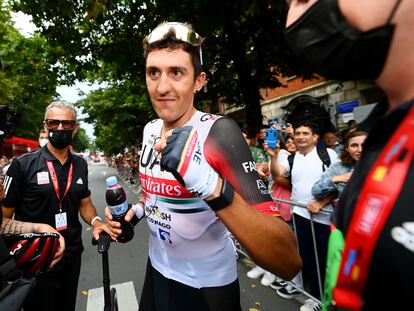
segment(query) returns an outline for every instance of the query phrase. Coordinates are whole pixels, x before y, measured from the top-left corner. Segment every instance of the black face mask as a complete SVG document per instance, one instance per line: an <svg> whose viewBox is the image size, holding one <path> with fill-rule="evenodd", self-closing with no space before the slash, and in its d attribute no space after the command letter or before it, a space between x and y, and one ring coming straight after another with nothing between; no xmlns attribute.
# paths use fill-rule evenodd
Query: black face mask
<svg viewBox="0 0 414 311"><path fill-rule="evenodd" d="M72 135L73 131L71 130L53 130L49 129L49 140L53 147L57 149L63 149L69 146L72 141Z"/></svg>
<svg viewBox="0 0 414 311"><path fill-rule="evenodd" d="M398 0L385 25L365 32L360 31L349 25L341 13L338 6L338 0L319 0L295 22L284 30L285 38L298 56L306 61L320 74L329 79L340 80L375 79L380 75L387 56L394 30L394 26L390 22L401 0Z"/></svg>

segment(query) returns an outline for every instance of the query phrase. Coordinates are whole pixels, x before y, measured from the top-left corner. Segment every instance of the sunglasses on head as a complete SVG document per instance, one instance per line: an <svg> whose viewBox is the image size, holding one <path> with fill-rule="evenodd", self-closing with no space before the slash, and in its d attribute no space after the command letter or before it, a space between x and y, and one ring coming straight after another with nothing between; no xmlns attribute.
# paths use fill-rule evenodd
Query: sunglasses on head
<svg viewBox="0 0 414 311"><path fill-rule="evenodd" d="M189 44L193 46L199 46L201 65L202 63L201 41L201 37L189 26L183 23L177 22L167 22L162 24L161 24L154 29L148 36L146 36L145 40L148 44L152 44L159 41L166 39L169 35L174 34L176 41L182 41Z"/></svg>
<svg viewBox="0 0 414 311"><path fill-rule="evenodd" d="M60 126L58 125L61 124L64 129L73 129L76 125L76 121L74 120L64 120L50 119L46 119L45 122L46 126L50 129L56 129Z"/></svg>

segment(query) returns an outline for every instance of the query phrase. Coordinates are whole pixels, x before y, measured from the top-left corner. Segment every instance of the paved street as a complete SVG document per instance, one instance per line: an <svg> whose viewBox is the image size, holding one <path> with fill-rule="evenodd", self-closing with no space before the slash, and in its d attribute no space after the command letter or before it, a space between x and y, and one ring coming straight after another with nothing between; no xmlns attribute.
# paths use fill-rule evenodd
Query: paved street
<svg viewBox="0 0 414 311"><path fill-rule="evenodd" d="M111 285L115 286L118 292L119 306L119 311L133 311L138 310L138 304L143 283L148 252L148 242L149 234L147 226L144 222L136 226L134 239L126 244L111 243L109 254ZM92 311L103 310L102 273L101 257L98 253L96 247L91 245L91 231L89 225L84 225L83 238L85 249L82 259L82 266L79 284L76 311ZM248 279L245 275L250 268L249 263L240 258L238 263L242 310L255 311L273 311L277 310L286 311L294 311L299 310L300 303L295 300L286 300L279 297L273 289L260 285L260 278L256 280ZM104 218L105 194L105 178L112 175L116 175L116 170L103 163L89 163L89 181L92 194L92 198L100 216ZM122 182L127 194L128 201L133 202L137 200L138 194L137 188Z"/></svg>

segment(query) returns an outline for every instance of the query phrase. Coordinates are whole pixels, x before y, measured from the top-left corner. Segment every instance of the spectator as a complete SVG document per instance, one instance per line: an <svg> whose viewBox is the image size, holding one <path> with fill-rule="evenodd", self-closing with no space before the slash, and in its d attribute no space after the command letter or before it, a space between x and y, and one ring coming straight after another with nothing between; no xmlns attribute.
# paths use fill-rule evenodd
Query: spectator
<svg viewBox="0 0 414 311"><path fill-rule="evenodd" d="M2 168L2 173L3 175L7 174L7 172L11 164L15 158L16 157L12 157L9 161L6 157L6 162L5 160L6 165Z"/></svg>
<svg viewBox="0 0 414 311"><path fill-rule="evenodd" d="M333 200L333 196L321 199L315 199L312 195L311 190L314 183L319 179L323 172L325 165L316 147L319 138L317 126L313 123L304 121L297 124L294 130L294 139L297 149L290 163L289 157L282 159L279 165L273 167L273 176L290 176L292 185L292 192L291 199L292 201L307 205L307 209L297 206L293 206L294 222L298 239L300 253L304 263L303 272L310 282L310 294L317 298L321 298L317 272L317 262L314 253L310 221L312 220L314 225L317 253L318 251L318 263L321 270L321 278L323 281L324 275L324 268L326 264L325 260L327 252L327 245L329 233L329 222L330 214L325 212L320 212L322 208L326 206L327 211L332 212L332 206L327 204ZM280 296L289 299L300 293L289 285L276 291ZM328 148L324 149L329 157L330 163L334 163L338 161L336 152ZM277 158L281 148L276 147L273 151ZM298 284L298 280L294 282ZM309 301L304 304L309 304Z"/></svg>
<svg viewBox="0 0 414 311"><path fill-rule="evenodd" d="M48 141L48 136L45 130L41 130L39 134L39 138L38 139L40 148L46 145L47 145Z"/></svg>
<svg viewBox="0 0 414 311"><path fill-rule="evenodd" d="M334 150L337 154L339 154L341 150L338 138L335 132L328 131L323 134L323 142L326 148L330 148Z"/></svg>
<svg viewBox="0 0 414 311"><path fill-rule="evenodd" d="M263 147L263 144L266 138L266 129L270 127L266 125L262 125L262 127L260 127L259 132L256 136L256 147L257 148L252 151L256 163L264 163L268 164L269 160L269 156L268 155L265 151Z"/></svg>
<svg viewBox="0 0 414 311"><path fill-rule="evenodd" d="M340 161L333 164L324 172L319 180L312 186L312 193L315 198L323 198L333 193L337 193L340 195L343 191L351 176L354 168L361 156L364 142L368 133L356 130L355 130L347 133L345 140L345 146L340 155Z"/></svg>
<svg viewBox="0 0 414 311"><path fill-rule="evenodd" d="M356 121L352 119L353 120L349 120L347 123L348 127L348 130L351 131L357 129L357 127L358 125Z"/></svg>
<svg viewBox="0 0 414 311"><path fill-rule="evenodd" d="M271 127L268 125L262 124L264 125L260 126L259 131L256 136L256 139L260 139L261 141L262 144L266 138L266 133L267 135L266 130Z"/></svg>
<svg viewBox="0 0 414 311"><path fill-rule="evenodd" d="M4 155L2 157L1 155L0 162L0 172L3 176L7 170L9 163L9 162L8 158Z"/></svg>
<svg viewBox="0 0 414 311"><path fill-rule="evenodd" d="M158 25L144 40L144 53L146 61L146 82L152 105L159 118L148 123L144 128L143 143L139 169L144 196L126 215L127 222L134 215L142 217L145 208L146 219L152 233L146 275L139 310L240 310L239 291L234 247L228 234L226 225L236 238L248 251L252 259L258 262L266 269L290 277L296 274L301 265L293 233L279 216L275 205L267 191L258 181L258 177L251 154L237 124L231 119L197 111L194 106L195 95L204 85L206 76L201 67L201 46L203 39L187 24L172 22ZM105 214L109 225L116 235L121 232L119 223L113 221L108 209ZM177 167L181 156L185 161L185 172ZM188 149L184 147L186 139L191 140ZM161 160L157 155L162 152Z"/></svg>
<svg viewBox="0 0 414 311"><path fill-rule="evenodd" d="M334 217L336 228L346 236L343 254L339 249L335 254L342 253L343 262L350 263L341 266L333 294L342 289L347 304L352 303L356 310L403 310L411 307L414 288L414 270L412 266L414 259L412 225L414 221L413 199L414 175L413 147L414 75L414 18L414 1L358 0L310 1L292 0L287 20L286 37L295 52L315 68L318 73L329 79L342 80L366 79L373 80L386 94L389 102L385 114L374 120L370 118L371 124L369 134L364 144L363 154L342 194ZM372 205L376 206L375 216L363 220L358 215L366 215L363 211L374 211ZM335 308L344 308L343 300L335 294ZM351 247L359 251L351 262ZM357 235L355 228L363 228L366 234ZM349 278L358 272L358 278ZM344 273L345 265L350 273ZM375 203L371 198L379 198ZM337 229L334 235L339 238ZM368 244L370 251L365 250Z"/></svg>
<svg viewBox="0 0 414 311"><path fill-rule="evenodd" d="M267 187L269 187L268 183L269 165L267 162L267 158L265 157L264 150L255 146L254 139L248 137L247 131L242 129L243 136L244 136L252 154L254 162L255 162L256 168L261 179L266 183ZM246 274L248 278L255 279L261 277L261 284L264 286L269 286L275 279L275 275L259 266L256 265L250 270Z"/></svg>
<svg viewBox="0 0 414 311"><path fill-rule="evenodd" d="M51 271L40 276L34 289L27 298L23 307L25 311L36 310L71 310L75 309L78 281L81 263L81 255L83 248L81 236L82 228L79 219L79 213L85 222L93 226L93 234L95 238L99 238L99 233L104 230L111 233L97 213L92 203L88 186L88 174L87 165L84 159L68 151L68 147L75 134L78 127L75 108L66 102L57 101L50 104L46 109L44 124L44 128L50 140L47 145L33 152L22 155L13 161L5 177L4 183L7 187L6 195L2 203L3 217L12 218L14 214L15 220L45 223L55 228L64 237L66 244L66 249L62 259Z"/></svg>
<svg viewBox="0 0 414 311"><path fill-rule="evenodd" d="M246 129L242 129L242 133L247 143L252 154L252 156L256 166L256 168L261 179L268 185L268 177L269 173L268 160L268 156L265 151L261 148L255 146L254 139L254 138L248 136L248 132Z"/></svg>
<svg viewBox="0 0 414 311"><path fill-rule="evenodd" d="M275 169L274 166L279 165L282 160L288 157L291 153L295 153L297 150L293 137L289 136L285 136L285 143L279 140L280 148L279 155L277 158L272 148L268 148L267 142L264 143L264 148L268 153L270 157L270 170L273 182L271 186L272 190L272 198L275 199L290 200L291 194L291 184L289 179L285 176L275 176L274 173ZM261 285L270 286L277 291L288 284L285 281L277 277L269 272L265 271L262 278ZM277 205L283 219L292 227L293 227L291 220L291 208L290 204L282 202L278 202ZM248 272L247 276L252 278L262 272L260 269L264 270L258 266Z"/></svg>
<svg viewBox="0 0 414 311"><path fill-rule="evenodd" d="M272 196L275 199L290 200L291 196L291 184L289 179L287 175L283 176L282 175L278 176L276 174L277 170L276 166L287 159L290 154L296 153L297 149L294 142L294 138L290 136L286 136L286 140L284 144L280 141L280 152L276 155L272 148L268 148L267 142L265 145L265 150L269 153L270 157L270 171L273 179L273 183ZM286 203L278 203L279 210L284 220L291 226L291 211L290 204Z"/></svg>

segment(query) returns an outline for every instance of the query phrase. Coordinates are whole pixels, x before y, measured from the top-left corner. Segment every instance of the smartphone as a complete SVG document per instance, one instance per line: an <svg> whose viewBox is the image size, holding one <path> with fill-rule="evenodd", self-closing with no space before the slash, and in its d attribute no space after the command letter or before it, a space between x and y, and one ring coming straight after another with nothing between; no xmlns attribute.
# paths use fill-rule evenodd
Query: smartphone
<svg viewBox="0 0 414 311"><path fill-rule="evenodd" d="M268 145L268 147L273 149L276 148L277 144L278 134L278 130L274 128L269 128L267 129L266 130L266 141Z"/></svg>

